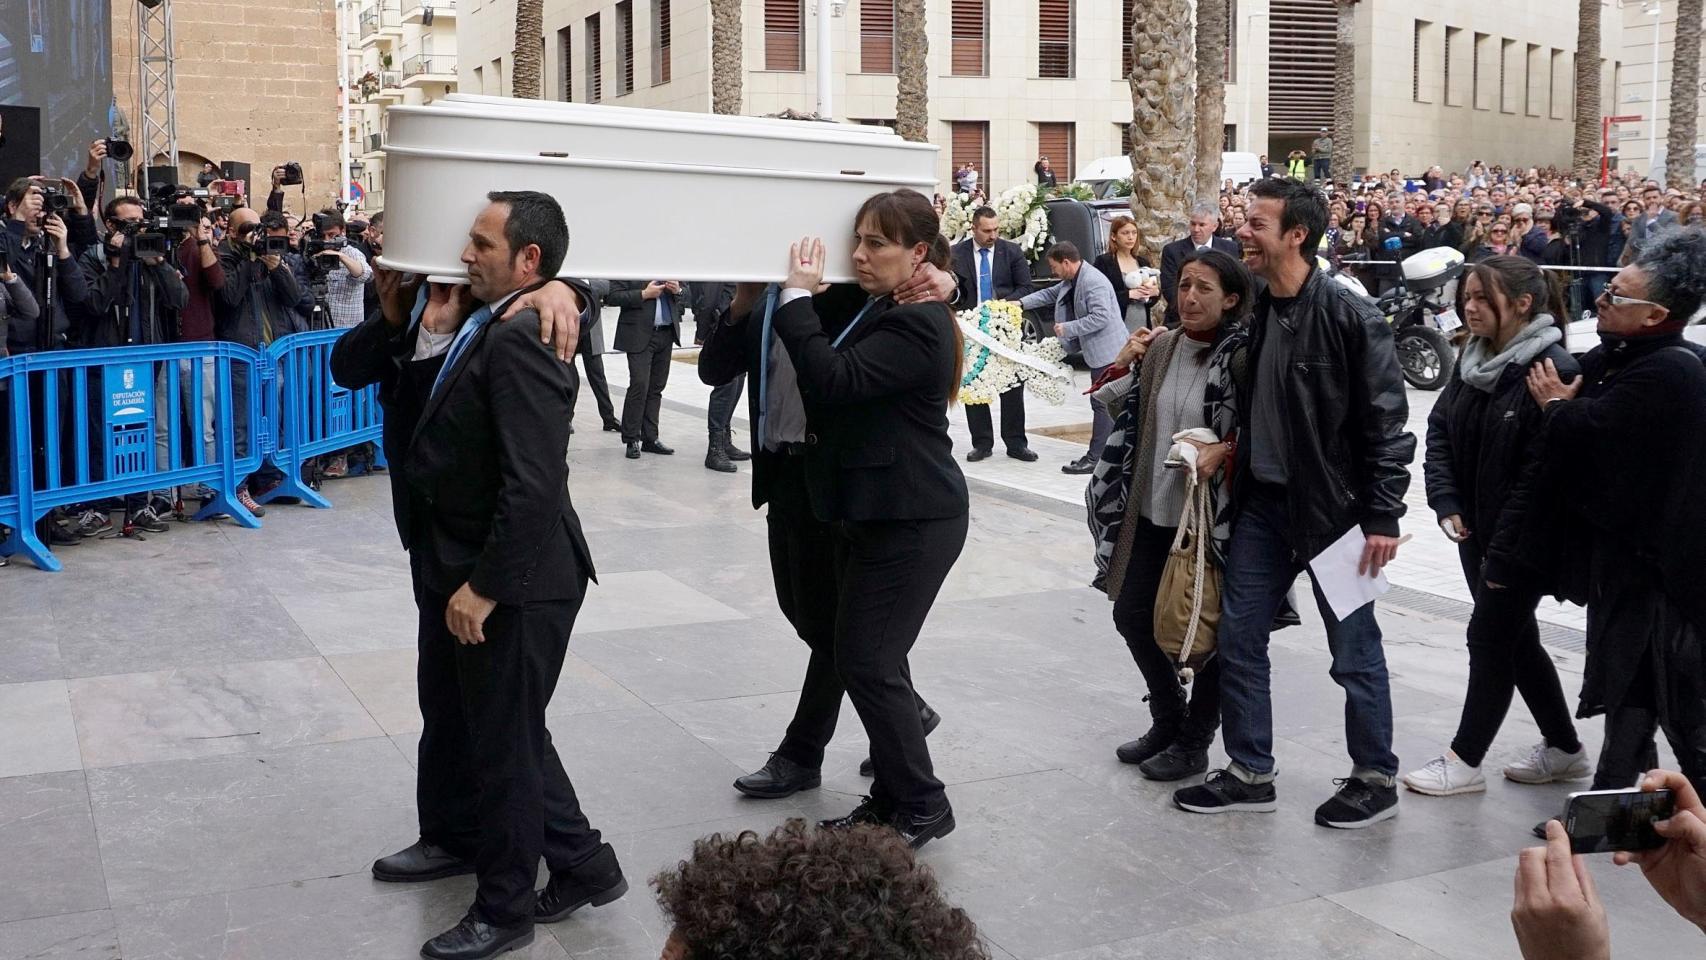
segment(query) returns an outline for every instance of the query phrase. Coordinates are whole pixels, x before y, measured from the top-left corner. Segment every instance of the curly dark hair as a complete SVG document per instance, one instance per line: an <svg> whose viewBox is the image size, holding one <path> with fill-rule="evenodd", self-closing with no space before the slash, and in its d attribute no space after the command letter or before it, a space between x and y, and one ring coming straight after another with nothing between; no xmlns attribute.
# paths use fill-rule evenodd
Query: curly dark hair
<svg viewBox="0 0 1706 960"><path fill-rule="evenodd" d="M661 907L692 960L759 960L763 958L813 960L989 960L971 918L943 898L934 875L892 830L871 825L839 830L815 829L793 818L763 838L751 830L732 836L715 834L696 840L690 859L651 878Z"/></svg>

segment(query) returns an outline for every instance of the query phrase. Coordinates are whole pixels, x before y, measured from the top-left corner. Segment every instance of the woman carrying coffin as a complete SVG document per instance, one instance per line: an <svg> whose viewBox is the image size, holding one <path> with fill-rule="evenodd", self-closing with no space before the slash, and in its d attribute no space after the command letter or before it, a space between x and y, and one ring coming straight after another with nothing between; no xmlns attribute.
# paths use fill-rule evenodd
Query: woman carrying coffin
<svg viewBox="0 0 1706 960"><path fill-rule="evenodd" d="M813 514L835 530L835 565L824 593L836 596L834 646L835 666L869 737L874 778L870 796L848 815L822 823L826 828L878 822L891 826L915 848L954 830L954 820L942 783L935 777L906 660L937 594L963 546L967 531L968 496L963 476L952 456L947 413L962 376L963 349L953 315L943 303L897 305L894 294L927 262L945 268L949 254L929 199L908 189L870 197L851 226L858 291L837 289L818 298L827 254L821 239L803 240L790 250L791 266L772 323L795 368L807 415L806 478Z"/></svg>

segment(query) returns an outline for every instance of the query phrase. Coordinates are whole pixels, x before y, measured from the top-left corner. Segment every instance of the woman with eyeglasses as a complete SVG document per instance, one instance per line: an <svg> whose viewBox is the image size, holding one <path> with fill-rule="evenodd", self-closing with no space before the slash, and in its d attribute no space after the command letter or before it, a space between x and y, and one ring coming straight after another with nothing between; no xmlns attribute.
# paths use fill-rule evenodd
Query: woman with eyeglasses
<svg viewBox="0 0 1706 960"><path fill-rule="evenodd" d="M1510 495L1529 463L1544 418L1527 394L1526 375L1535 363L1550 362L1563 378L1574 380L1581 368L1563 346L1565 308L1560 288L1535 265L1519 256L1495 256L1471 267L1463 282L1460 309L1470 334L1452 378L1440 394L1429 416L1424 471L1428 500L1446 537L1458 545L1460 560L1475 604L1468 628L1469 682L1457 732L1447 751L1402 778L1407 788L1433 797L1482 792L1487 786L1480 768L1516 692L1520 692L1545 738L1523 762L1504 767L1504 776L1515 782L1533 784L1586 777L1588 757L1576 733L1556 670L1540 642L1535 612L1543 594L1530 583L1488 582L1482 572L1487 547L1498 529L1521 524L1526 501Z"/></svg>
<svg viewBox="0 0 1706 960"><path fill-rule="evenodd" d="M1623 203L1618 214L1614 219L1608 243L1607 264L1615 266L1625 266L1624 258L1635 222L1642 214L1642 207L1639 201L1631 200Z"/></svg>

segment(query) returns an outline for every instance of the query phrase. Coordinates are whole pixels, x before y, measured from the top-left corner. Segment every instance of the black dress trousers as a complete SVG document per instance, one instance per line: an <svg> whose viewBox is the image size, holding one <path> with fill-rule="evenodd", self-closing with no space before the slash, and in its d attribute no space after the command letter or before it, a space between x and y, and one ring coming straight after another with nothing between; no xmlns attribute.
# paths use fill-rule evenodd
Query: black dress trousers
<svg viewBox="0 0 1706 960"><path fill-rule="evenodd" d="M998 398L1001 414L1001 439L1009 451L1028 447L1024 401L1024 388L1022 384L1004 392ZM964 407L974 450L993 450L994 438L992 417L989 404L969 404Z"/></svg>
<svg viewBox="0 0 1706 960"><path fill-rule="evenodd" d="M835 662L838 674L868 733L875 779L872 798L916 817L932 816L948 804L942 783L934 776L907 659L939 591L963 547L968 529L967 514L942 519L843 521L837 525L836 565L839 590L836 623Z"/></svg>
<svg viewBox="0 0 1706 960"><path fill-rule="evenodd" d="M484 644L461 644L444 623L448 597L424 587L417 573L415 589L420 614L418 684L423 725L418 758L417 797L422 839L474 860L478 882L474 910L487 923L509 926L532 921L539 860L542 855L554 874L584 866L601 852L602 839L581 811L575 791L559 759L545 724L545 710L559 677L580 600L497 606L483 626Z"/></svg>

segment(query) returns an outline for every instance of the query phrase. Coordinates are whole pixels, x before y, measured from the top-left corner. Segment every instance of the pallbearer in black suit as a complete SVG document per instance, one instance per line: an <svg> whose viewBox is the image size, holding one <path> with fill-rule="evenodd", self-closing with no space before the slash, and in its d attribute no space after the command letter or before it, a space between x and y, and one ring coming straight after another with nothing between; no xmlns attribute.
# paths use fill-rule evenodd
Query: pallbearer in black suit
<svg viewBox="0 0 1706 960"><path fill-rule="evenodd" d="M807 440L816 434L808 420L794 365L772 328L778 288L744 283L719 321L699 327L704 340L697 368L703 383L717 387L748 381L749 419L754 437L752 495L754 508L768 505L767 528L773 579L779 607L811 652L796 711L781 743L761 768L733 782L741 794L760 799L779 799L820 785L824 751L835 732L844 690L836 669L835 648L836 584L834 527L813 515L806 480ZM955 292L954 277L927 263L899 296L945 300ZM849 313L863 304L867 296L856 284L836 285L818 296L819 314ZM925 734L939 725L941 717L914 694ZM860 772L871 773L868 758Z"/></svg>
<svg viewBox="0 0 1706 960"><path fill-rule="evenodd" d="M460 924L427 942L421 953L432 960L481 960L532 942L535 922L557 921L582 905L609 903L627 890L615 853L589 824L551 742L544 718L593 566L567 487L566 453L574 380L571 345L542 342L540 311L529 307L492 322L555 276L568 247L563 211L548 195L497 192L475 222L463 255L470 285L407 289L393 273L380 274L381 310L338 342L332 361L335 380L349 389L380 383L398 528L409 554L419 614L418 693L423 722L417 779L420 841L373 864L376 879L408 883L473 871L479 877L474 903ZM590 300L584 286L573 291L573 313L560 309L564 288L552 284L556 316L571 316ZM551 870L548 888L536 896L534 885L542 855Z"/></svg>
<svg viewBox="0 0 1706 960"><path fill-rule="evenodd" d="M999 237L999 218L994 208L984 206L974 210L971 235L952 248L952 266L960 285L961 298L977 304L989 300L1019 300L1033 291L1029 260L1017 244ZM1001 413L1001 437L1008 456L1027 462L1035 462L1039 456L1029 449L1025 428L1024 389L1022 385L1003 392L999 398ZM994 435L990 404L968 404L964 407L973 447L967 455L967 461L975 462L988 458L994 450Z"/></svg>
<svg viewBox="0 0 1706 960"><path fill-rule="evenodd" d="M952 831L955 821L942 785L934 775L906 660L942 584L964 545L969 497L963 477L952 456L947 415L962 373L963 351L954 317L943 303L898 306L893 295L927 260L945 268L949 254L930 200L913 191L878 194L864 204L855 222L853 263L866 301L831 308L810 296L822 283L825 252L821 239L798 243L772 324L795 368L807 415L806 482L814 515L835 529L835 660L838 673L868 733L875 778L870 796L847 816L823 823L827 828L880 822L896 829L914 848Z"/></svg>

